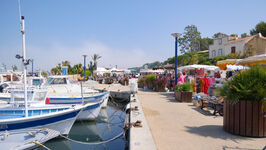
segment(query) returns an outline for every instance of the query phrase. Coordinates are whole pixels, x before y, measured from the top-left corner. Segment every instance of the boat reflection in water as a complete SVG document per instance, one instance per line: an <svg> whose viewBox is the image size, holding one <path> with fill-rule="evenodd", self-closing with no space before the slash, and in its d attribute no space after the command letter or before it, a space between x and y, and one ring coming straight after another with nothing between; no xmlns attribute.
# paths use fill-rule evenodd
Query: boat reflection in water
<svg viewBox="0 0 266 150"><path fill-rule="evenodd" d="M111 104L113 103L108 103L107 109L102 109L97 119L93 121L79 121L74 124L69 134L69 138L72 139L86 143L87 142L98 142L110 139L119 134L123 131L124 122L126 114L119 108L113 105ZM113 141L103 144L91 145L81 144L66 140L62 138L60 138L54 139L44 144L46 146L54 150L72 150L76 149L83 150L91 149L100 150L124 150L126 146L126 141L123 136ZM40 147L39 147L38 149L45 149Z"/></svg>

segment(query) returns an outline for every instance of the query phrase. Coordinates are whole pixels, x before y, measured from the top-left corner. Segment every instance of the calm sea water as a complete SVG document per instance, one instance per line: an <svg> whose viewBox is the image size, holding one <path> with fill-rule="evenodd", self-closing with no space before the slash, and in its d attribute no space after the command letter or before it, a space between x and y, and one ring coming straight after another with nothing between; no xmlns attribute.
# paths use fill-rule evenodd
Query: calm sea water
<svg viewBox="0 0 266 150"><path fill-rule="evenodd" d="M121 133L123 129L126 113L122 111L122 109L112 103L108 103L108 107L106 109L102 109L98 118L94 121L87 121L75 122L69 134L69 138L80 141L85 142L95 142L100 141L107 140ZM117 139L113 141L103 144L95 145L91 145L81 144L69 141L62 138L57 138L47 142L44 145L53 150L89 150L87 149L96 150L125 150L127 142L123 136L122 136ZM43 150L45 149L39 146L38 150Z"/></svg>

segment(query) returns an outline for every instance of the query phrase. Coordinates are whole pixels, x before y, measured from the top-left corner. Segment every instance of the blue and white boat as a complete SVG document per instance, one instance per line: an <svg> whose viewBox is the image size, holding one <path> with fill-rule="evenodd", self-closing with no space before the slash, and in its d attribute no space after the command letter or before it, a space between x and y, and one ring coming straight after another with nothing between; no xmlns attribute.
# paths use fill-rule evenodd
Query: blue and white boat
<svg viewBox="0 0 266 150"><path fill-rule="evenodd" d="M74 106L66 105L62 106L56 105L45 105L45 99L48 92L41 90L27 90L27 108L25 105L23 95L24 94L22 90L17 91L12 91L11 95L12 95L11 101L7 104L0 106L0 132L17 130L26 129L32 129L49 128L58 131L62 134L68 134L73 124L83 109L87 109L91 105L72 105Z"/></svg>

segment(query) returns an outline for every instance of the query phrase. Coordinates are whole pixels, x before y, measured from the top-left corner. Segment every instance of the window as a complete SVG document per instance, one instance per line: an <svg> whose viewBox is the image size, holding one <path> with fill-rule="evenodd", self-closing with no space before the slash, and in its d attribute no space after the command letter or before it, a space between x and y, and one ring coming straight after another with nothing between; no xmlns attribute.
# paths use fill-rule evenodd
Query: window
<svg viewBox="0 0 266 150"><path fill-rule="evenodd" d="M234 46L232 47L231 48L231 53L234 54L235 54L236 50L235 46Z"/></svg>
<svg viewBox="0 0 266 150"><path fill-rule="evenodd" d="M219 49L218 52L218 56L222 56L223 54L222 53L222 49Z"/></svg>
<svg viewBox="0 0 266 150"><path fill-rule="evenodd" d="M212 50L212 57L215 57L216 55L216 51L214 50Z"/></svg>
<svg viewBox="0 0 266 150"><path fill-rule="evenodd" d="M32 81L32 85L37 86L41 85L43 82L43 80L41 79L33 79Z"/></svg>
<svg viewBox="0 0 266 150"><path fill-rule="evenodd" d="M50 84L67 84L66 78L54 78ZM48 82L49 82L49 81L48 80Z"/></svg>
<svg viewBox="0 0 266 150"><path fill-rule="evenodd" d="M222 43L222 38L219 38L218 41L219 45L223 44Z"/></svg>

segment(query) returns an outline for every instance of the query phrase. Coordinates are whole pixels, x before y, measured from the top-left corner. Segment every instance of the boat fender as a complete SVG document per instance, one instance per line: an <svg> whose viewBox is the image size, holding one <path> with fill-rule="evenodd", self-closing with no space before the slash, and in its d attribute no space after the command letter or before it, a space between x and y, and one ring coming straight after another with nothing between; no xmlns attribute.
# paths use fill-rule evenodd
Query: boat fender
<svg viewBox="0 0 266 150"><path fill-rule="evenodd" d="M1 139L2 141L6 139L7 138L9 134L7 130L6 130L4 134L2 135Z"/></svg>
<svg viewBox="0 0 266 150"><path fill-rule="evenodd" d="M50 102L50 98L46 98L45 104L49 104Z"/></svg>

